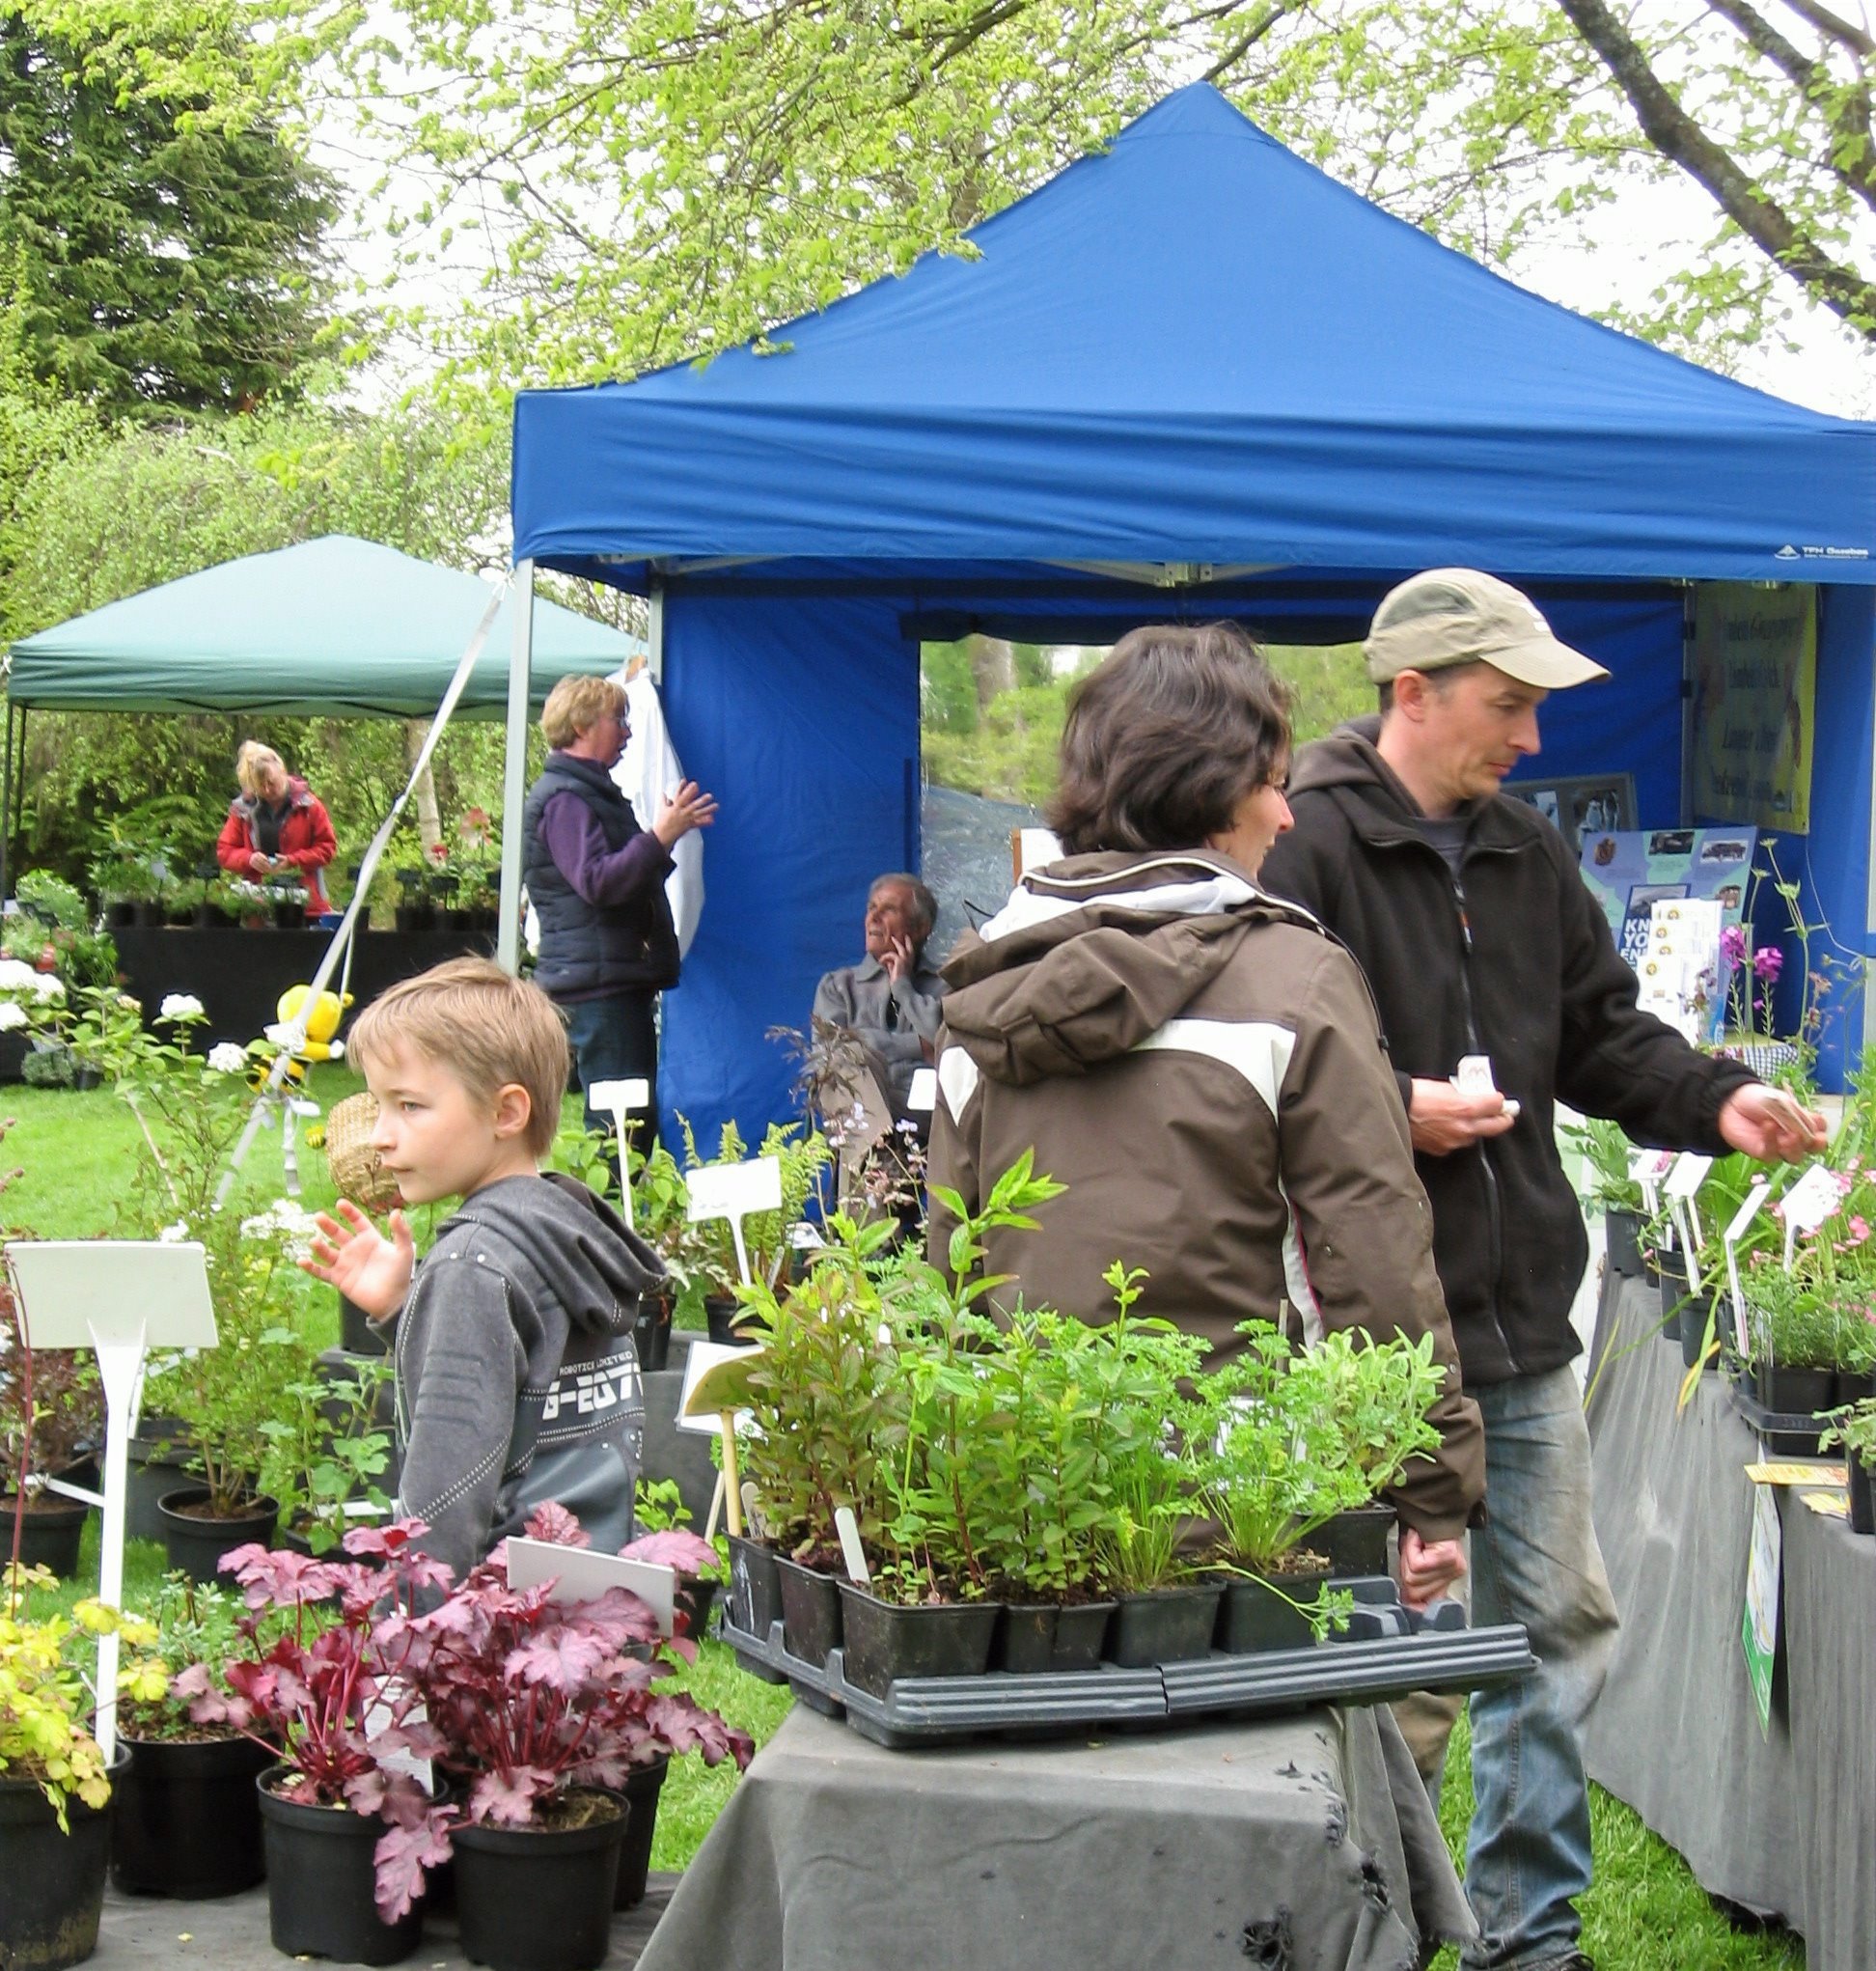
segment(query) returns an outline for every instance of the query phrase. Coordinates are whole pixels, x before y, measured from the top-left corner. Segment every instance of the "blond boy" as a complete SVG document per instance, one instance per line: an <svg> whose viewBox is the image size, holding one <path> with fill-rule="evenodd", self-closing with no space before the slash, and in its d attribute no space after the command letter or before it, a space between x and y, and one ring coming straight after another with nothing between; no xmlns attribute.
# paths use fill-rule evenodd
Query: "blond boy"
<svg viewBox="0 0 1876 1971"><path fill-rule="evenodd" d="M461 1574L549 1500L571 1510L597 1547L614 1551L629 1538L643 1419L642 1385L630 1332L640 1296L664 1277L659 1258L586 1185L538 1167L554 1137L570 1061L563 1024L547 997L486 960L463 958L395 986L355 1022L349 1045L379 1106L372 1143L407 1206L461 1198L420 1264L402 1210L392 1210L387 1238L350 1200L341 1200L304 1265L381 1322L396 1318L397 1428L402 1456L397 1512L428 1522L428 1548Z"/></svg>

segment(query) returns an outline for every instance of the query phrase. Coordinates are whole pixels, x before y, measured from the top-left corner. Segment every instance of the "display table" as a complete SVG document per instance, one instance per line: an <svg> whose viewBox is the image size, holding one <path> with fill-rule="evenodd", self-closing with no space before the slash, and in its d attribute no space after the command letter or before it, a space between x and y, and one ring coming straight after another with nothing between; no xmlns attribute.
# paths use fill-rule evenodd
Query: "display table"
<svg viewBox="0 0 1876 1971"><path fill-rule="evenodd" d="M1674 1415L1683 1370L1678 1344L1648 1335L1661 1317L1655 1289L1617 1281L1602 1294L1589 1405L1595 1524L1623 1624L1606 1687L1589 1719L1585 1750L1590 1774L1681 1852L1706 1890L1752 1909L1780 1915L1806 1936L1808 1971L1869 1971L1876 1915L1876 1543L1812 1513L1786 1487L1778 1492L1784 1545L1780 1641L1769 1735L1761 1731L1740 1643L1753 1498L1742 1467L1759 1457L1757 1439L1733 1408L1719 1374L1704 1374L1685 1413Z"/></svg>
<svg viewBox="0 0 1876 1971"><path fill-rule="evenodd" d="M292 985L309 983L332 934L320 930L284 930L232 927L204 929L126 928L112 931L127 988L152 1015L166 993L190 993L202 1000L207 1013L207 1039L247 1044L277 1019L277 1000ZM368 930L358 933L350 979L354 1013L392 985L454 957L493 955L493 935L443 930L400 932Z"/></svg>
<svg viewBox="0 0 1876 1971"><path fill-rule="evenodd" d="M1302 1971L1400 1971L1417 1963L1420 1935L1469 1935L1472 1921L1425 1795L1391 1716L1385 1709L1319 1710L1255 1724L913 1753L888 1752L798 1705L752 1765L683 1877L641 1961L643 1971L873 1971L916 1962L925 1971L1023 1965L1025 1971L1087 1971L1113 1966L1242 1971L1247 1962Z"/></svg>

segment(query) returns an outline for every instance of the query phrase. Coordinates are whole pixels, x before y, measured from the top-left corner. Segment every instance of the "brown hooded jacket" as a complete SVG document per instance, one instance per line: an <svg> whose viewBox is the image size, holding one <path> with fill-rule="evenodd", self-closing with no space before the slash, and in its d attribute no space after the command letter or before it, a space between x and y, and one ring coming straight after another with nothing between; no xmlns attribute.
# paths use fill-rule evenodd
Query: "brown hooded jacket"
<svg viewBox="0 0 1876 1971"><path fill-rule="evenodd" d="M1417 1460L1391 1501L1427 1541L1456 1538L1483 1494L1483 1435L1476 1405L1460 1392L1458 1364L1432 1259L1430 1217L1371 998L1351 957L1307 911L1264 895L1224 857L1183 851L1076 856L1031 874L979 936L967 936L950 959L929 1175L975 1208L991 1182L1025 1150L1068 1191L1040 1211L1041 1230L992 1235L986 1263L1027 1300L1099 1321L1114 1312L1102 1272L1117 1259L1148 1274L1138 1312L1167 1318L1212 1344L1215 1362L1243 1346L1236 1323L1293 1312L1307 1340L1329 1326L1417 1338L1431 1331L1447 1381L1431 1418L1445 1439L1437 1459ZM942 1261L952 1222L934 1202L928 1249Z"/></svg>

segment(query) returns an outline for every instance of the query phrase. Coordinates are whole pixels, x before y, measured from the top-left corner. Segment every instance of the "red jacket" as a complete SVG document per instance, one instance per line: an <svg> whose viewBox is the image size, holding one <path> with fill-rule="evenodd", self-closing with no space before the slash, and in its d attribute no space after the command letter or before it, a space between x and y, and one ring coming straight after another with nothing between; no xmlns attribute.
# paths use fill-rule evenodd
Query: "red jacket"
<svg viewBox="0 0 1876 1971"><path fill-rule="evenodd" d="M336 855L336 840L326 809L300 779L290 779L287 810L281 819L277 859L291 864L308 891L308 913L322 913L329 908L318 874ZM254 826L258 801L245 793L234 800L216 846L217 860L224 869L243 878L252 876L251 856L259 850Z"/></svg>

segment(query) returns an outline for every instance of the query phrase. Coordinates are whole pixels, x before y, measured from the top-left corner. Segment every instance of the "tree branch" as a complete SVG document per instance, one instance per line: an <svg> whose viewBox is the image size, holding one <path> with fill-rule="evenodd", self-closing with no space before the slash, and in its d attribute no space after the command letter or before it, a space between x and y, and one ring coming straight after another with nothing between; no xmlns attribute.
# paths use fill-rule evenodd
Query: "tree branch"
<svg viewBox="0 0 1876 1971"><path fill-rule="evenodd" d="M1876 58L1876 42L1866 30L1843 19L1814 0L1785 0L1791 9L1825 36L1865 59Z"/></svg>
<svg viewBox="0 0 1876 1971"><path fill-rule="evenodd" d="M1876 341L1876 286L1825 253L1740 165L1697 124L1651 68L1646 54L1602 0L1558 0L1560 7L1611 72L1654 148L1701 185L1739 230L1810 293L1868 340Z"/></svg>

